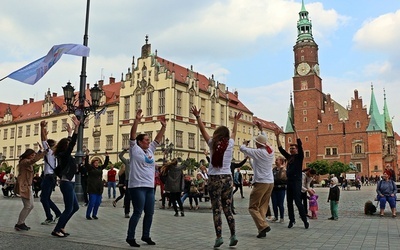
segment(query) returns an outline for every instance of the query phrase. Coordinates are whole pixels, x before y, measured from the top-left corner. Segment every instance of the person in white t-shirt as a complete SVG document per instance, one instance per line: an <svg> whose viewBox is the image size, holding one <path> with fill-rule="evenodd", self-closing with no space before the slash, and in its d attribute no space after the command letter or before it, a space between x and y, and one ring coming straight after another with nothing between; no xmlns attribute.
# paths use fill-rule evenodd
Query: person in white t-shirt
<svg viewBox="0 0 400 250"><path fill-rule="evenodd" d="M208 169L208 184L209 194L212 206L213 214L213 218L216 235L214 247L220 247L223 243L221 224L222 224L221 213L222 209L227 219L231 234L229 246L236 246L238 241L235 234L235 222L232 211L232 197L233 181L231 171L231 163L233 156L233 148L234 146L238 120L242 117L242 112L235 113L233 129L231 135L229 129L225 126L221 126L215 129L212 137L208 134L200 116L202 110L193 105L191 112L196 118L198 126L205 141L207 142L210 149L210 158L211 160Z"/></svg>
<svg viewBox="0 0 400 250"><path fill-rule="evenodd" d="M160 120L161 128L152 142L147 134L137 134L137 130L138 124L143 116L141 109L138 108L134 122L131 129L130 138L130 147L129 151L130 155L130 168L128 186L129 193L132 199L132 204L134 204L134 211L129 222L126 241L130 246L137 247L141 246L135 242L135 230L143 211L144 212L143 227L141 240L150 245L155 245L156 243L150 238L150 230L153 218L155 195L154 197L155 164L154 153L157 147L160 143L165 132L166 126L165 118Z"/></svg>

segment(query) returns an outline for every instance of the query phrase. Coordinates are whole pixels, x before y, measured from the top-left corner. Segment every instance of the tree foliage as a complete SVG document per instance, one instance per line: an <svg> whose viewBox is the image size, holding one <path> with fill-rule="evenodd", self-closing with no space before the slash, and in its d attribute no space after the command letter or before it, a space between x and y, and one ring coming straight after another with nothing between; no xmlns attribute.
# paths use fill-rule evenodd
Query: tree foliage
<svg viewBox="0 0 400 250"><path fill-rule="evenodd" d="M318 160L309 164L308 167L313 169L316 170L317 174L320 175L324 175L329 173L329 162L325 160Z"/></svg>
<svg viewBox="0 0 400 250"><path fill-rule="evenodd" d="M351 169L348 164L345 164L342 162L337 161L329 162L326 160L318 160L309 164L308 167L309 167L316 170L317 174L321 175L328 174L334 174L335 176L339 176L342 174L340 173L345 173L351 170Z"/></svg>

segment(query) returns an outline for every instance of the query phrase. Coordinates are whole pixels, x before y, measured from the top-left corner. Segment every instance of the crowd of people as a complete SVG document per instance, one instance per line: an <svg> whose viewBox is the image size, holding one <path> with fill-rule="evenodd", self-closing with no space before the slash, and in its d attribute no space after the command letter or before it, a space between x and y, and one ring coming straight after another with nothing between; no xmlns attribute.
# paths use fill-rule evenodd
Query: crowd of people
<svg viewBox="0 0 400 250"><path fill-rule="evenodd" d="M14 229L18 231L31 229L24 222L34 207L33 198L39 197L44 210L45 219L42 225L56 224L51 234L56 237L69 237L66 229L67 223L79 209L78 200L74 190L76 174L80 174L84 197L87 220L97 220L104 188L103 170L109 168L106 179L109 198L115 208L122 198L125 218L129 218L126 241L131 247L141 247L136 238L136 229L143 214L143 224L140 239L149 245L156 245L151 236L157 186L160 186L161 208L172 207L176 217L185 216L184 203L188 197L190 211L200 209L199 201L210 202L205 207L211 209L215 235L214 247L220 247L224 242L222 228L222 212L229 227L229 246L236 246L239 241L236 234L234 195L237 191L240 198L244 200L243 187L244 178L240 168L249 160L253 172L248 209L257 230L256 238L265 238L272 229L270 223L285 223L284 201L287 201L288 229L295 226L297 217L301 219L306 230L310 225L309 219L318 219L318 195L311 185L317 171L308 168L303 169L304 151L296 130L294 132L296 143L289 144L289 152L284 149L279 138L281 131L278 127L274 130L280 155L276 155L274 149L268 144L268 138L259 122L255 123L261 133L253 139L254 147L250 147L250 141L244 140L239 150L246 156L241 163L232 162L238 120L243 116L241 112L235 114L232 130L224 126L217 127L213 134L209 135L201 118L201 110L193 106L190 111L196 119L199 130L209 149L205 154L208 164L203 161L194 176L183 173L189 165L189 158L182 162L172 159L157 167L154 155L157 147L162 141L167 125L164 119L159 119L161 127L152 142L147 134L137 133L138 125L143 117L142 110L137 110L130 134L130 147L123 150L118 156L122 163L117 171L110 162L107 151L102 165L97 157L89 161L89 150L87 150L82 162L78 165L72 153L76 143L80 120L72 116L73 126L66 125L67 137L57 142L47 137L47 121L41 121L41 149L37 152L29 148L21 155L18 165L18 178L10 174L3 183L3 192L5 196L16 192L21 198L23 206ZM396 216L396 199L397 189L389 172L385 171L383 178L377 185L377 199L380 203L380 213L383 217L386 201L390 205L393 217ZM328 220L338 220L338 206L340 198L340 180L334 176L329 176L329 192L327 200L330 204L331 216ZM64 203L64 211L60 210L52 200L51 195L57 184L58 179ZM44 164L42 174L34 173L33 164L43 158ZM294 205L296 205L299 216L294 214ZM129 152L129 160L123 156ZM118 186L120 196L115 195ZM130 216L131 205L134 211ZM364 184L365 178L359 182Z"/></svg>

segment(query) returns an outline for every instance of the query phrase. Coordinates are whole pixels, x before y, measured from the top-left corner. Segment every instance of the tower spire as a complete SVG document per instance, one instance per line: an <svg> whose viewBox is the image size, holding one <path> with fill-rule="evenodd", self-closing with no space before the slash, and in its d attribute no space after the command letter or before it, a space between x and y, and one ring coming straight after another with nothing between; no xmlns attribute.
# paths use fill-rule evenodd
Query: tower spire
<svg viewBox="0 0 400 250"><path fill-rule="evenodd" d="M294 121L294 108L292 100L292 93L290 93L290 105L288 113L287 123L286 124L285 133L294 133L294 127L293 129Z"/></svg>
<svg viewBox="0 0 400 250"><path fill-rule="evenodd" d="M313 40L312 31L312 26L311 21L308 16L309 12L307 11L305 7L304 0L302 0L302 5L301 10L299 13L299 19L297 23L298 35L297 39L297 43L304 41Z"/></svg>
<svg viewBox="0 0 400 250"><path fill-rule="evenodd" d="M380 131L384 132L385 130L385 123L383 117L380 113L379 110L375 97L374 93L374 89L372 83L371 84L371 99L369 113L370 117L370 121L368 126L367 131Z"/></svg>
<svg viewBox="0 0 400 250"><path fill-rule="evenodd" d="M389 113L388 107L387 106L386 97L385 88L384 91L384 115L383 113L384 119L385 129L388 137L393 137L394 135L393 127L391 119Z"/></svg>

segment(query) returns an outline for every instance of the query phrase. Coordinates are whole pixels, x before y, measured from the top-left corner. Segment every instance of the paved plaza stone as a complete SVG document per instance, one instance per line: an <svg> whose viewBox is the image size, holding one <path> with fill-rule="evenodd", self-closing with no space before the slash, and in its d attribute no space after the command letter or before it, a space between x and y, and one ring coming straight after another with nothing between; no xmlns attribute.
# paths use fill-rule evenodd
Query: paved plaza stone
<svg viewBox="0 0 400 250"><path fill-rule="evenodd" d="M253 221L247 209L249 196L251 189L244 186L244 199L237 193L235 197L236 217L236 234L239 241L237 249L400 249L400 239L399 234L400 222L399 218L392 218L388 205L383 218L377 215L369 216L363 214L364 203L368 200L373 200L376 195L375 186L363 186L360 191L353 189L349 191L341 191L341 199L339 205L339 221L326 220L330 216L329 205L327 198L329 188L317 187L319 210L317 220L310 220L310 228L306 230L296 211L296 223L292 229L287 228L288 221L286 212L285 223L271 223L272 230L268 233L266 238L260 239L256 238L257 230ZM8 198L0 197L0 249L128 249L132 248L125 242L127 229L129 219L125 219L121 201L115 209L112 205L112 199L105 198L99 210L98 220L85 220L86 207L81 207L68 224L66 229L71 235L65 238L57 238L50 235L54 225L39 225L45 218L43 209L39 199L35 199L35 206L25 223L33 229L19 233L13 229L22 206L21 198ZM157 199L151 235L157 246L150 246L140 240L142 226L142 218L137 229L136 236L137 242L142 246L138 249L213 249L215 237L212 221L212 215L209 202L200 202L200 210L188 210L188 200L185 201L185 217L174 217L173 209L159 209L160 201L159 189L157 189ZM223 232L224 244L218 249L229 249L229 231L225 218L223 217ZM62 208L62 197L58 188L53 196L57 205Z"/></svg>

